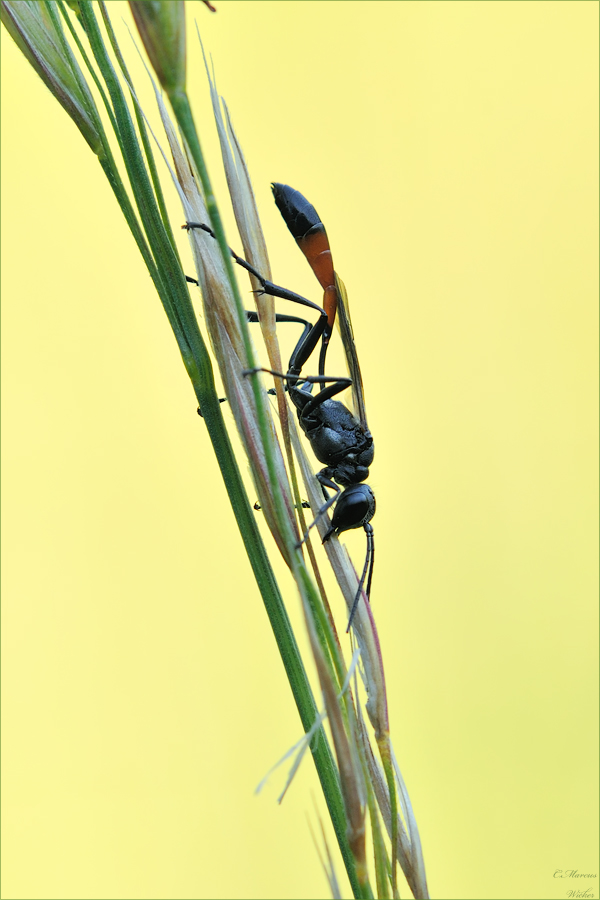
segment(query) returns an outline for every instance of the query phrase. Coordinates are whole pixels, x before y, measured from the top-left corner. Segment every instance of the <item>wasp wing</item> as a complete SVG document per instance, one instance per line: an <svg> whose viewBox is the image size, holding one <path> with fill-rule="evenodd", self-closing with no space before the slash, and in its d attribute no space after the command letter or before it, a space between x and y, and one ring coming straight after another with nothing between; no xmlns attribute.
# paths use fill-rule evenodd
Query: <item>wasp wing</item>
<svg viewBox="0 0 600 900"><path fill-rule="evenodd" d="M368 430L366 416L363 384L350 315L348 299L344 284L335 272L335 280L337 296L337 321L346 357L349 374L352 380L352 391L355 414L364 430Z"/></svg>

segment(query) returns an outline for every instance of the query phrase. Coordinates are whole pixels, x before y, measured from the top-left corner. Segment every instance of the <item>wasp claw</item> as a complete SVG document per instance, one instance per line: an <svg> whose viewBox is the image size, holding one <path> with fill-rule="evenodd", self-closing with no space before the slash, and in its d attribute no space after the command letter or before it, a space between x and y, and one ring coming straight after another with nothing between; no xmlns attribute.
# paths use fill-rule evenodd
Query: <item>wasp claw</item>
<svg viewBox="0 0 600 900"><path fill-rule="evenodd" d="M204 417L200 407L197 408L197 413L200 417ZM218 402L221 403L226 402L226 398L218 398Z"/></svg>

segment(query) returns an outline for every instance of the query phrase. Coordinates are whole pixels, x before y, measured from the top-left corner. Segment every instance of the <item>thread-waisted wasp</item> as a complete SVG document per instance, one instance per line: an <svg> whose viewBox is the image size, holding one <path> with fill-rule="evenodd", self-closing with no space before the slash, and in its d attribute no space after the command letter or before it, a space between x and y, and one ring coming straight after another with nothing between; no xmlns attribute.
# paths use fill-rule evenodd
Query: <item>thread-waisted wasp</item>
<svg viewBox="0 0 600 900"><path fill-rule="evenodd" d="M234 261L257 278L264 293L308 307L319 312L319 319L313 324L299 317L277 314L276 321L303 324L304 330L291 355L286 373L260 368L246 371L247 376L262 371L286 379L288 394L296 409L299 422L317 458L324 466L316 476L322 487L326 501L316 514L313 524L335 503L330 526L323 538L323 543L347 530L363 527L367 536L366 558L349 618L347 632L350 627L366 580L366 597L370 597L374 560L374 535L370 522L375 512L375 496L366 482L374 456L374 443L367 426L361 376L343 284L334 271L331 253L325 228L315 209L301 193L286 185L274 183L272 187L275 201L289 230L303 252L324 290L323 307L266 279L249 263L230 249ZM325 375L325 358L337 312L343 342L351 376L338 378ZM315 376L300 375L320 339L322 343L319 359L319 374ZM357 415L353 414L342 402L331 398L352 385ZM189 221L184 228L199 228L214 236L210 226ZM258 321L257 312L246 312L249 323ZM313 384L320 384L319 393L312 395ZM329 497L328 490L335 492Z"/></svg>

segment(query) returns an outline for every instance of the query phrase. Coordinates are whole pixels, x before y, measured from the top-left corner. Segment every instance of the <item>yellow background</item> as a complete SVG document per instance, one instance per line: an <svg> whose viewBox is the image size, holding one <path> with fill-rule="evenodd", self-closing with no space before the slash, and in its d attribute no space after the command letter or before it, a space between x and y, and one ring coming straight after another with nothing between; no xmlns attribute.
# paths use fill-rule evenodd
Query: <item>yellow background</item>
<svg viewBox="0 0 600 900"><path fill-rule="evenodd" d="M320 291L270 199L269 181L286 181L309 196L327 225L336 265L349 291L376 451L371 482L377 497L377 561L372 597L384 649L395 746L420 827L431 893L437 898L559 898L599 882L553 878L556 869L599 874L596 850L596 460L597 58L598 4L590 2L221 2L216 15L192 5L250 165L276 280L318 300ZM3 33L3 391L4 435L3 760L3 898L300 898L329 896L307 823L324 812L311 760L307 760L281 808L275 804L285 771L280 770L258 798L252 791L267 770L300 736L300 724L203 426L165 316L100 168L73 125ZM222 207L226 205L197 40L189 22L189 86ZM130 59L134 56L120 22L127 5L108 4ZM360 561L365 537L359 532L347 539ZM295 620L297 599L282 573Z"/></svg>

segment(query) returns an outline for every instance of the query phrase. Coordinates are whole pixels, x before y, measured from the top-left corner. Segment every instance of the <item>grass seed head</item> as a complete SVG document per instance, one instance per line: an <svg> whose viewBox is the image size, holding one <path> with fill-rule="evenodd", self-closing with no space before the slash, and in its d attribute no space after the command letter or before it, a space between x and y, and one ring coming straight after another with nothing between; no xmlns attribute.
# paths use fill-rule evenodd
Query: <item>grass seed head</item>
<svg viewBox="0 0 600 900"><path fill-rule="evenodd" d="M184 0L175 0L169 3L162 0L130 0L129 4L138 30L149 58L162 86L169 95L174 91L184 91L186 82L186 38Z"/></svg>
<svg viewBox="0 0 600 900"><path fill-rule="evenodd" d="M19 48L46 85L75 123L94 153L99 154L102 148L101 139L90 112L94 107L94 101L75 59L64 42L63 37L43 3L35 2L3 0L0 10L1 20Z"/></svg>

